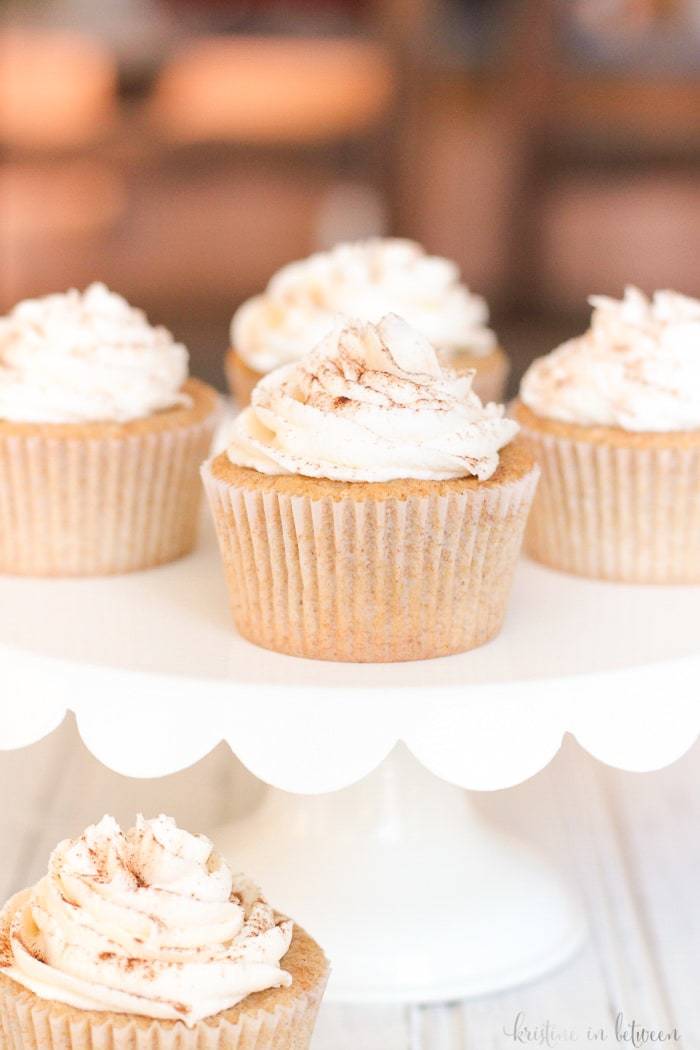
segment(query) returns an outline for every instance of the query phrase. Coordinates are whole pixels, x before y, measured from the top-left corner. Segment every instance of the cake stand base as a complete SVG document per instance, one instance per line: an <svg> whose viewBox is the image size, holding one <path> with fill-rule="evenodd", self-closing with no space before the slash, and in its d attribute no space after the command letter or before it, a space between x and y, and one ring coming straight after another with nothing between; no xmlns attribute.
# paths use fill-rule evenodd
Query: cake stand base
<svg viewBox="0 0 700 1050"><path fill-rule="evenodd" d="M439 780L422 767L401 744L375 772L351 788L321 796L296 796L272 788L252 817L211 832L214 841L235 868L253 876L276 907L289 914L317 938L331 959L332 973L327 998L337 1002L437 1002L484 995L531 980L563 962L583 941L584 925L580 909L557 874L522 842L502 835L481 818L464 791Z"/></svg>

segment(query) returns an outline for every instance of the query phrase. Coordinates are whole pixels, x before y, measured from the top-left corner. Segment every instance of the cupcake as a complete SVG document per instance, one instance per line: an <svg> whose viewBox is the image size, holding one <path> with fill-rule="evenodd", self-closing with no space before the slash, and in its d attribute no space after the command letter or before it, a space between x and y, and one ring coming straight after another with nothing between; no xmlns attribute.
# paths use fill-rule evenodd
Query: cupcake
<svg viewBox="0 0 700 1050"><path fill-rule="evenodd" d="M307 1050L328 974L328 964L319 946L292 921L275 913L248 879L233 873L206 838L181 831L172 819L162 816L150 821L140 818L126 834L110 816L85 831L79 838L62 842L51 856L48 874L31 888L13 896L0 914L0 1033L4 1050L245 1050Z"/></svg>
<svg viewBox="0 0 700 1050"><path fill-rule="evenodd" d="M535 362L524 377L515 414L542 468L542 478L527 530L526 549L533 558L559 570L590 577L636 583L700 583L700 301L667 291L657 292L650 301L636 288L628 288L622 301L594 296L591 329Z"/></svg>
<svg viewBox="0 0 700 1050"><path fill-rule="evenodd" d="M195 540L199 501L198 467L208 454L218 413L218 397L212 388L188 376L188 353L164 328L151 326L142 313L100 284L93 284L82 294L75 290L21 303L0 320L0 573L47 576L94 575L126 572L168 562L191 551Z"/></svg>
<svg viewBox="0 0 700 1050"><path fill-rule="evenodd" d="M230 387L241 408L249 403L252 389L262 377L273 369L296 361L312 350L342 317L377 323L387 313L397 313L426 337L437 350L442 363L460 372L475 371L473 390L483 401L502 401L509 368L508 359L498 346L495 335L488 327L488 309L484 299L471 293L460 281L457 267L446 259L429 256L420 245L404 239L373 239L363 242L340 244L331 250L285 266L270 281L264 293L245 302L234 315L231 328L231 348L225 362Z"/></svg>
<svg viewBox="0 0 700 1050"><path fill-rule="evenodd" d="M378 323L349 322L331 332L308 357L269 374L254 389L251 405L233 423L226 450L204 466L203 475L213 513L238 631L252 642L285 653L328 660L389 661L421 659L460 652L485 643L500 630L526 520L539 472L525 445L513 440L518 428L494 403L484 407L471 390L471 377L444 369L427 339L393 314Z"/></svg>

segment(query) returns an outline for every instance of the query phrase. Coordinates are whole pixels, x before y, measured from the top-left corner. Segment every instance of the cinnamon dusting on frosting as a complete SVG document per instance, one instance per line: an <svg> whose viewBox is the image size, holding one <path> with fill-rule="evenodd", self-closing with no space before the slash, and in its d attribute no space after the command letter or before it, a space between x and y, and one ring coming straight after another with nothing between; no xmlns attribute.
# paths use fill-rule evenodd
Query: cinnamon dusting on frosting
<svg viewBox="0 0 700 1050"><path fill-rule="evenodd" d="M467 352L473 356L485 356L495 349L497 339L488 327L488 309L483 298L470 292L461 281L457 266L446 259L428 255L421 246L409 240L394 238L378 239L341 244L284 267L270 281L264 293L247 301L235 314L231 328L232 346L249 367L263 373L297 360L312 349L342 321L352 317L375 324L389 312L401 315L444 354Z"/></svg>
<svg viewBox="0 0 700 1050"><path fill-rule="evenodd" d="M23 423L52 423L127 422L147 417L164 410L191 403L182 389L188 374L188 352L163 326L150 326L144 314L98 282L81 292L74 290L23 301L0 320L0 420Z"/></svg>
<svg viewBox="0 0 700 1050"><path fill-rule="evenodd" d="M181 831L169 817L148 821L139 818L135 827L125 834L111 817L86 830L80 838L60 844L52 856L48 875L33 888L12 918L1 945L2 967L11 978L38 994L79 1008L139 1014L157 1018L182 1018L188 1026L234 1005L253 992L288 985L291 979L279 964L291 943L292 922L276 915L251 882L233 874L206 838Z"/></svg>
<svg viewBox="0 0 700 1050"><path fill-rule="evenodd" d="M344 481L387 481L397 479L441 480L473 475L485 481L497 470L499 450L514 437L518 425L505 417L501 406L482 404L471 389L472 374L458 375L442 367L431 344L401 319L389 314L376 325L350 321L333 332L301 361L266 376L254 390L251 405L236 419L229 436L228 455L232 463L270 474L294 474Z"/></svg>
<svg viewBox="0 0 700 1050"><path fill-rule="evenodd" d="M669 291L657 291L651 300L636 288L628 287L621 302L601 296L591 296L593 312L590 330L534 362L524 377L521 388L521 399L526 406L542 418L579 425L613 427L632 432L674 432L700 429L700 301Z"/></svg>

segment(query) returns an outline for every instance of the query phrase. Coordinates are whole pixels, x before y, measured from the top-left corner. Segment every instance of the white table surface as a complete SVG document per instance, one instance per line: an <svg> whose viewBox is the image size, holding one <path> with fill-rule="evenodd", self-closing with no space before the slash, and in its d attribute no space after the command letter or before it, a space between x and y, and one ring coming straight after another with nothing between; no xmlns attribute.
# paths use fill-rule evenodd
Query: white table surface
<svg viewBox="0 0 700 1050"><path fill-rule="evenodd" d="M398 1007L323 1007L313 1050L491 1050L517 1045L503 1030L512 1030L516 1015L522 1010L525 1024L550 1024L577 1031L576 1045L587 1042L587 1027L607 1029L607 1046L616 1046L613 1022L618 1011L653 1029L679 1029L681 1050L700 1048L700 913L698 879L700 868L700 745L673 766L656 773L632 774L603 767L569 740L549 767L526 783L509 790L478 796L478 803L494 820L529 837L559 863L584 898L592 933L586 948L572 963L538 983L484 1000L423 1010ZM252 808L261 789L222 745L192 770L154 781L127 780L103 768L81 744L70 718L54 735L22 751L0 753L0 893L3 897L41 876L54 843L108 811L127 823L136 810L169 812L193 830L211 826Z"/></svg>

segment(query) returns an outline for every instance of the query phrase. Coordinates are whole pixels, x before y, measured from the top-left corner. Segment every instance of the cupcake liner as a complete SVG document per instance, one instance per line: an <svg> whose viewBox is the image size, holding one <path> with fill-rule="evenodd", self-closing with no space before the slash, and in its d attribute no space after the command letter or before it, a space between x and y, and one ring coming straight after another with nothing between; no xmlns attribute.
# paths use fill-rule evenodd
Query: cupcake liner
<svg viewBox="0 0 700 1050"><path fill-rule="evenodd" d="M291 1003L277 1006L271 1010L239 1011L235 1020L229 1020L225 1013L203 1021L190 1030L181 1022L165 1022L110 1013L85 1012L47 1000L42 1000L7 978L0 978L0 1037L3 1050L308 1050L326 979L325 977Z"/></svg>
<svg viewBox="0 0 700 1050"><path fill-rule="evenodd" d="M525 547L529 556L553 568L583 576L634 583L700 583L700 445L640 447L577 440L524 427L523 432L541 465L542 477L526 532Z"/></svg>
<svg viewBox="0 0 700 1050"><path fill-rule="evenodd" d="M172 428L105 436L52 437L43 431L24 435L16 432L0 435L0 573L47 576L94 575L129 572L177 559L191 550L195 541L200 493L197 470L209 451L217 413L210 413L206 418Z"/></svg>
<svg viewBox="0 0 700 1050"><path fill-rule="evenodd" d="M490 640L501 627L526 520L538 478L537 467L512 481L446 493L360 500L288 494L234 485L213 476L211 464L204 464L203 477L214 518L231 597L234 620L240 633L254 643L283 653L329 660L380 662L429 658L468 650Z"/></svg>

